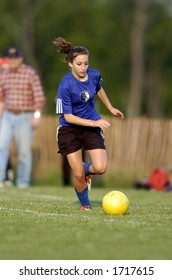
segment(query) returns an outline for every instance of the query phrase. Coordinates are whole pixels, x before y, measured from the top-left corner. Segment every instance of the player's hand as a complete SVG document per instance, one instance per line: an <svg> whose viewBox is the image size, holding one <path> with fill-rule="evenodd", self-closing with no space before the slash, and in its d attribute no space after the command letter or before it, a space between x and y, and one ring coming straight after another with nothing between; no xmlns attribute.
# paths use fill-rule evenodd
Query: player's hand
<svg viewBox="0 0 172 280"><path fill-rule="evenodd" d="M124 117L123 113L119 110L113 107L112 107L110 111L114 116L119 117L122 119L124 119Z"/></svg>
<svg viewBox="0 0 172 280"><path fill-rule="evenodd" d="M107 121L103 119L101 119L94 122L95 123L95 127L106 128L108 128L110 125L111 124Z"/></svg>

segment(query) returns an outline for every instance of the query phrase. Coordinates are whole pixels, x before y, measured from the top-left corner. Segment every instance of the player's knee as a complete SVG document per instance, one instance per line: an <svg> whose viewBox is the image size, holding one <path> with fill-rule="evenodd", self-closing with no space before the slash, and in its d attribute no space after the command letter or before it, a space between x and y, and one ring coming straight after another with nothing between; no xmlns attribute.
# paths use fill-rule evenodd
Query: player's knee
<svg viewBox="0 0 172 280"><path fill-rule="evenodd" d="M85 178L85 173L83 172L78 172L74 174L74 182L75 188L78 192L82 192L85 188L86 187Z"/></svg>
<svg viewBox="0 0 172 280"><path fill-rule="evenodd" d="M83 181L85 177L85 173L83 172L78 172L74 174L75 180L79 182L82 182Z"/></svg>
<svg viewBox="0 0 172 280"><path fill-rule="evenodd" d="M95 167L96 174L100 175L105 173L107 168L107 165L105 164L101 164Z"/></svg>

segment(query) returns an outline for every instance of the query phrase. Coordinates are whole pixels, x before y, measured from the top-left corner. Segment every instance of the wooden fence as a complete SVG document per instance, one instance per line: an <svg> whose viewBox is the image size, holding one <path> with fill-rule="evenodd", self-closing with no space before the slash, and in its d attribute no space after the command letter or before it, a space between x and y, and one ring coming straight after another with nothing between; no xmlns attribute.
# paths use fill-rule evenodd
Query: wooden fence
<svg viewBox="0 0 172 280"><path fill-rule="evenodd" d="M155 119L141 118L129 119L122 121L112 118L110 120L111 124L111 128L106 131L107 147L108 152L109 156L109 172L120 171L120 172L145 175L149 173L151 168L159 166L163 167L168 168L172 167L172 121L160 119Z"/></svg>
<svg viewBox="0 0 172 280"><path fill-rule="evenodd" d="M105 142L108 154L109 160L107 175L118 173L131 174L138 174L139 177L149 173L151 168L156 166L167 167L172 167L172 121L170 120L159 119L137 118L122 120L115 118L105 117L111 124L110 128L105 130ZM61 155L57 153L57 147L55 135L58 122L58 117L46 116L42 118L41 126L36 131L33 143L33 176L38 177L47 176L53 170L61 171ZM12 155L15 160L15 150L12 146Z"/></svg>

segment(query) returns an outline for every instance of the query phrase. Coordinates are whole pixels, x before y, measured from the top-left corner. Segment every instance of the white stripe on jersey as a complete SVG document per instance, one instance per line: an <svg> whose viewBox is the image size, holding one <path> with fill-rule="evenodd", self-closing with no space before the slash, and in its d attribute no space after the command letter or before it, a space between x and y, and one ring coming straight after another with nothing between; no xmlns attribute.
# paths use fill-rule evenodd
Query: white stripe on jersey
<svg viewBox="0 0 172 280"><path fill-rule="evenodd" d="M57 98L56 103L56 114L63 114L62 101L60 98Z"/></svg>

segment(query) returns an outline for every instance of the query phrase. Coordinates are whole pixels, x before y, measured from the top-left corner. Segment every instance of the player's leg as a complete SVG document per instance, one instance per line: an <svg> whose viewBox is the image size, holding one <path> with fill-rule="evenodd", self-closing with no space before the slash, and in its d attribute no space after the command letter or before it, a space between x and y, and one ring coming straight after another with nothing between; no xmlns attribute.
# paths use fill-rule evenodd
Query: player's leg
<svg viewBox="0 0 172 280"><path fill-rule="evenodd" d="M88 176L92 174L102 174L106 171L107 165L107 155L104 142L104 135L102 130L98 128L96 128L89 130L85 130L83 136L83 141L85 149L87 150L90 158L90 161L84 164L84 168L86 176Z"/></svg>
<svg viewBox="0 0 172 280"><path fill-rule="evenodd" d="M71 173L71 169L66 156L62 156L62 176L63 186L65 187L70 186Z"/></svg>
<svg viewBox="0 0 172 280"><path fill-rule="evenodd" d="M78 151L68 154L67 157L68 161L73 173L73 177L74 183L76 190L81 192L82 191L85 189L84 171L84 170L82 162L82 154L81 150L78 150Z"/></svg>
<svg viewBox="0 0 172 280"><path fill-rule="evenodd" d="M82 160L82 149L81 149L77 151L69 154L67 155L68 161L72 170L75 189L76 193L81 205L81 209L86 210L91 208L91 204L88 195L88 186L86 185L85 178L85 173Z"/></svg>
<svg viewBox="0 0 172 280"><path fill-rule="evenodd" d="M105 149L97 149L93 150L89 150L88 153L90 157L91 160L91 164L89 166L89 170L88 168L89 174L95 174L99 175L105 173L105 172L107 168L107 153Z"/></svg>

